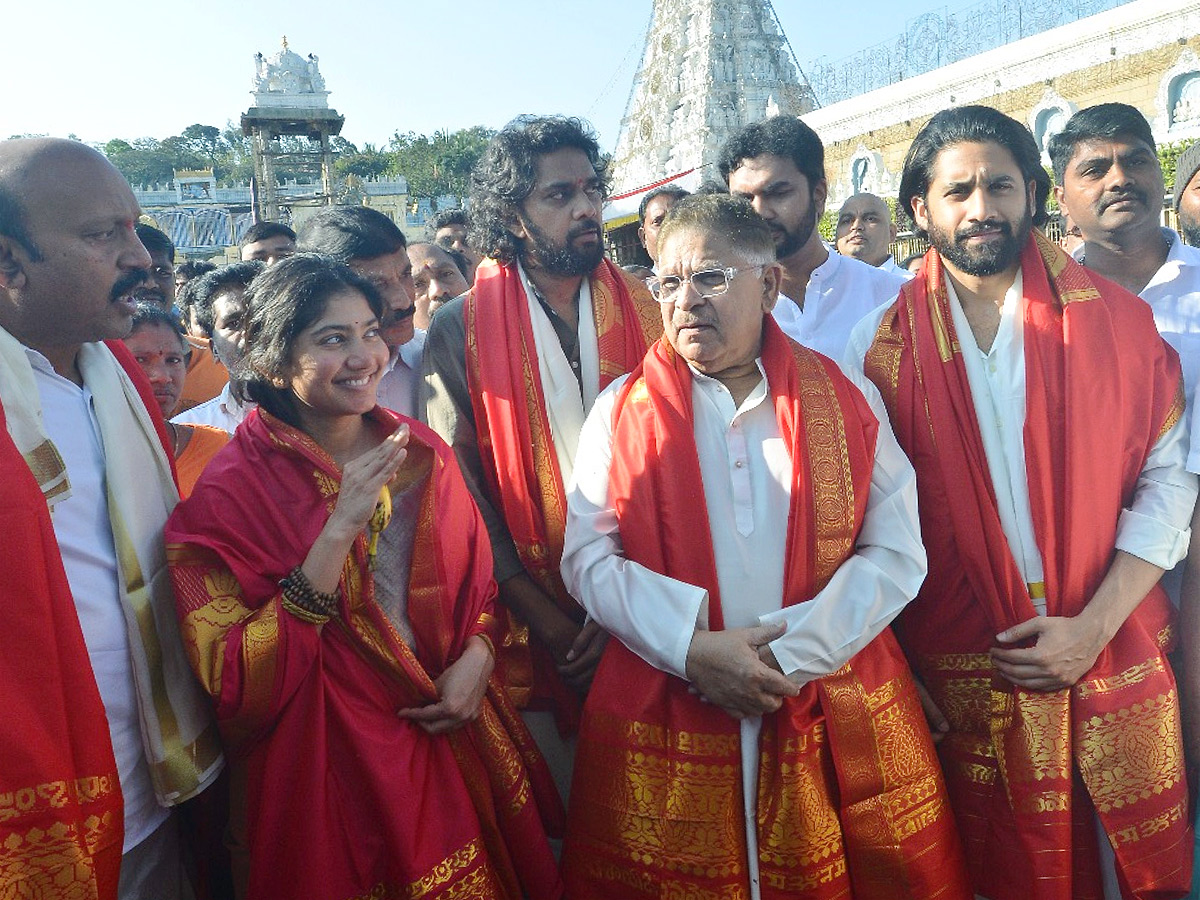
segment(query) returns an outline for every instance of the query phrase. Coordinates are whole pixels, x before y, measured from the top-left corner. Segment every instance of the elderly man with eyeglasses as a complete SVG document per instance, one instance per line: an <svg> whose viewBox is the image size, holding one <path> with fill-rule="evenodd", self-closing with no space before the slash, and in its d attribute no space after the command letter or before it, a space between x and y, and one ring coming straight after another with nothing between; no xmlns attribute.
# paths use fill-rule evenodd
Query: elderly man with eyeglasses
<svg viewBox="0 0 1200 900"><path fill-rule="evenodd" d="M683 198L673 207L660 232L656 293L666 331L635 370L601 393L582 430L568 507L562 574L571 592L610 635L584 711L564 853L564 875L571 898L714 896L762 898L971 897L935 753L914 682L887 624L916 594L927 568L917 520L915 475L893 437L878 392L860 375L854 381L829 359L788 339L771 316L782 279L770 228L743 199L712 195Z"/></svg>

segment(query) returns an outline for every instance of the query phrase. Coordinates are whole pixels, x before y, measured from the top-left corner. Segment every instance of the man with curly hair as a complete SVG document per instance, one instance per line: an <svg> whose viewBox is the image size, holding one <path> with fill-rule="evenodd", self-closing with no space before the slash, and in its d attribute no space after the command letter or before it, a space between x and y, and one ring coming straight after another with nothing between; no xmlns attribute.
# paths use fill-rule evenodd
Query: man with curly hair
<svg viewBox="0 0 1200 900"><path fill-rule="evenodd" d="M501 600L507 609L507 635L498 647L497 669L512 698L523 710L566 798L581 703L607 638L567 593L559 571L565 516L565 485L570 481L580 429L597 394L614 378L632 369L661 332L661 318L645 287L604 257L601 206L607 185L604 161L590 127L576 118L523 116L497 133L472 175L469 242L492 258L480 265L472 291L446 304L429 326L425 359L426 420L453 446L489 529Z"/></svg>

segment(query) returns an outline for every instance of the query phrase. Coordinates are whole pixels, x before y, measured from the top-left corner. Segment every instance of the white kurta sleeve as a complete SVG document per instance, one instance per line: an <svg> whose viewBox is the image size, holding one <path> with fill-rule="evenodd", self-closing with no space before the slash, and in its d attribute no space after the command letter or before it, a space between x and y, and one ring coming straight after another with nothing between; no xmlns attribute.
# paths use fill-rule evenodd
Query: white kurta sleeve
<svg viewBox="0 0 1200 900"><path fill-rule="evenodd" d="M686 657L707 590L661 575L625 558L609 488L612 453L611 418L617 392L625 380L624 376L609 386L597 399L581 431L572 481L568 489L566 530L561 568L566 587L593 619L649 664L680 678L685 677Z"/></svg>
<svg viewBox="0 0 1200 900"><path fill-rule="evenodd" d="M855 553L840 566L824 589L811 599L759 618L763 624L781 622L788 627L784 635L769 645L786 676L801 684L836 671L880 633L915 596L927 572L927 563L919 529L915 472L894 437L881 395L860 372L845 366L846 374L860 389L880 422L870 491Z"/></svg>
<svg viewBox="0 0 1200 900"><path fill-rule="evenodd" d="M1197 476L1187 471L1188 441L1187 417L1182 417L1153 447L1139 476L1132 505L1119 516L1115 547L1126 552L1168 571L1186 555L1190 539L1190 524L1197 497Z"/></svg>

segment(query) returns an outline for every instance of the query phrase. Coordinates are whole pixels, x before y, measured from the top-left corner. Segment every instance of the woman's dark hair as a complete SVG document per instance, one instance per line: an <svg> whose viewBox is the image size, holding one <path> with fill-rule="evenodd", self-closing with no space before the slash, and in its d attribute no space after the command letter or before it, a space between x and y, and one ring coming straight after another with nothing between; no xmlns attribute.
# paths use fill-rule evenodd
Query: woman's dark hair
<svg viewBox="0 0 1200 900"><path fill-rule="evenodd" d="M184 356L190 355L191 347L187 342L180 320L174 313L153 302L142 301L136 304L131 327L130 336L145 327L162 326L166 327L178 336Z"/></svg>
<svg viewBox="0 0 1200 900"><path fill-rule="evenodd" d="M937 158L943 149L962 143L994 143L1006 149L1013 157L1026 183L1034 182L1035 192L1032 225L1040 228L1047 220L1045 205L1051 186L1050 177L1042 166L1040 152L1031 132L1016 120L990 107L975 105L967 105L940 111L923 127L911 145L905 163L899 190L898 205L914 224L912 201L914 197L926 198ZM927 237L926 232L918 226L913 229L919 237Z"/></svg>
<svg viewBox="0 0 1200 900"><path fill-rule="evenodd" d="M600 180L602 191L607 194L607 159L602 156L594 133L587 123L577 118L520 116L494 136L472 172L468 224L468 244L488 256L505 263L517 260L523 242L512 233L510 226L536 184L536 165L538 158L564 148L576 149L583 152Z"/></svg>
<svg viewBox="0 0 1200 900"><path fill-rule="evenodd" d="M274 379L287 379L296 341L302 332L320 319L330 298L341 291L352 290L362 294L376 317L382 317L385 305L375 287L342 263L318 254L298 253L266 269L251 282L243 297L246 308L244 334L246 353L235 371L231 390L241 402L252 401L277 418L294 427L301 427L296 398L289 386L277 387Z"/></svg>

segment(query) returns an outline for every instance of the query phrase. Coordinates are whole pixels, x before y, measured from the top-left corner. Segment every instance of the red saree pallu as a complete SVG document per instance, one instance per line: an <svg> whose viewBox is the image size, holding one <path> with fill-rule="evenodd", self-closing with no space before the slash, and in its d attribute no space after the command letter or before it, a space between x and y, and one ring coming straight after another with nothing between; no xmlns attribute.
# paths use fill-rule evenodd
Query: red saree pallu
<svg viewBox="0 0 1200 900"><path fill-rule="evenodd" d="M551 435L527 299L516 266L485 261L477 272L475 285L464 306L467 373L487 491L497 509L503 514L519 557L530 576L568 616L582 624L584 612L566 590L559 572L566 512L565 488ZM635 366L662 331L661 312L644 285L606 259L589 276L599 355L600 389ZM530 640L528 625L505 609L501 614L501 638L497 645L497 672L517 707L554 710L560 730L567 735L578 728L580 697L562 681L549 650Z"/></svg>
<svg viewBox="0 0 1200 900"><path fill-rule="evenodd" d="M209 466L189 500L179 506L168 524L169 552L185 641L194 668L213 697L226 742L246 776L250 868L248 896L334 898L558 898L562 888L545 833L561 826L561 810L548 772L519 717L493 678L478 720L447 735L431 736L395 712L436 700L435 679L458 657L473 634L493 636L491 554L485 529L449 449L426 427L377 407L371 416L387 430L407 421L412 433L395 491L419 490L420 500L409 580L407 613L417 646L409 647L375 600L364 535L358 537L342 571L340 613L319 629L283 610L278 580L302 562L336 504L341 471L309 437L262 412L253 413Z"/></svg>
<svg viewBox="0 0 1200 900"><path fill-rule="evenodd" d="M762 717L756 817L761 892L764 900L846 898L970 900L965 868L936 758L910 673L891 632L886 630L836 673L808 684L778 712ZM587 701L580 735L564 853L564 875L572 900L595 898L747 898L750 889L745 836L739 725L733 718L688 692L688 682L653 668L615 639L609 642ZM878 423L860 392L823 356L787 340L770 317L765 317L762 358L781 433L793 461L783 604L802 603L814 596L854 551L870 488ZM695 490L702 481L693 428L692 374L665 339L655 345L624 386L614 410L613 462L610 481L625 556L653 570L707 588L710 629L724 627L706 506Z"/></svg>
<svg viewBox="0 0 1200 900"><path fill-rule="evenodd" d="M997 633L1037 615L1004 535L938 254L930 250L921 276L905 285L894 307L886 313L865 360L866 373L882 391L899 441L917 470L923 538L929 555L929 574L917 599L900 615L895 627L905 650L952 726L939 747L976 891L995 900L1077 900L1101 897L1096 839L1107 839L1114 847L1123 890L1131 898L1183 896L1191 879L1191 847L1177 693L1166 655L1172 614L1166 595L1157 585L1136 609L1082 680L1068 690L1042 693L1018 689L995 673L988 654ZM1024 354L1027 380L1024 440L1032 518L1044 569L1047 616L1076 616L1087 603L1112 563L1118 516L1130 503L1149 452L1184 412L1178 357L1158 336L1145 302L1090 273L1035 231L1022 253ZM1096 836L1095 812L1106 835Z"/></svg>

